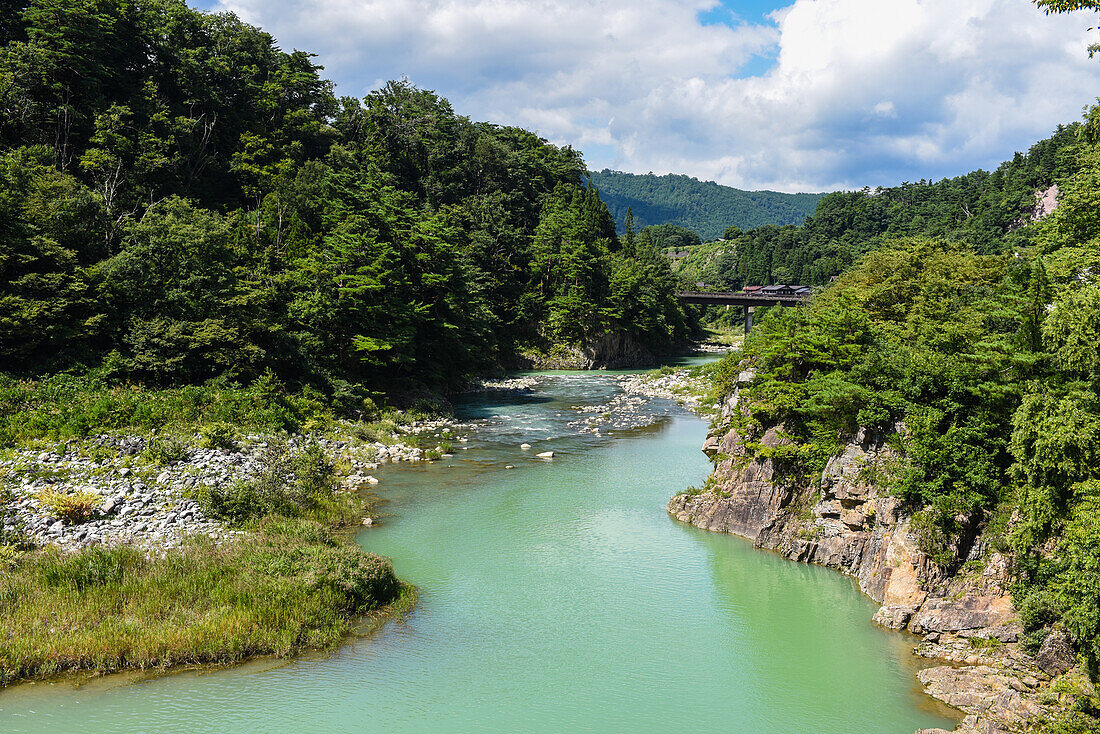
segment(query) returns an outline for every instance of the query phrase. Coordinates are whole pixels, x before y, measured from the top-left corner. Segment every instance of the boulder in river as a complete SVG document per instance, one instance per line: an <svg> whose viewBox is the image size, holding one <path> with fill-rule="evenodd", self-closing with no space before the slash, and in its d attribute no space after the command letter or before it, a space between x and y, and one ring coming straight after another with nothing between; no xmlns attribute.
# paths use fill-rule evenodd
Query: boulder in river
<svg viewBox="0 0 1100 734"><path fill-rule="evenodd" d="M554 455L554 451L547 451L536 454L536 458L551 459Z"/></svg>

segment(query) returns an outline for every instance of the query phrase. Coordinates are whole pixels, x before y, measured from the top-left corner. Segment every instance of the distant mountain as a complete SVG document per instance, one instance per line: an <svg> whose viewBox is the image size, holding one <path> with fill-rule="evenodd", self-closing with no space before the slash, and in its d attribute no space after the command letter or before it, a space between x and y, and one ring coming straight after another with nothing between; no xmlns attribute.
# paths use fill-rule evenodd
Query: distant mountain
<svg viewBox="0 0 1100 734"><path fill-rule="evenodd" d="M802 224L807 216L812 215L822 194L790 194L768 191L746 191L682 175L631 174L606 169L589 175L615 220L620 233L626 229L624 225L628 206L633 210L635 232L647 226L671 223L691 229L707 240L721 238L729 225L747 229L769 224Z"/></svg>

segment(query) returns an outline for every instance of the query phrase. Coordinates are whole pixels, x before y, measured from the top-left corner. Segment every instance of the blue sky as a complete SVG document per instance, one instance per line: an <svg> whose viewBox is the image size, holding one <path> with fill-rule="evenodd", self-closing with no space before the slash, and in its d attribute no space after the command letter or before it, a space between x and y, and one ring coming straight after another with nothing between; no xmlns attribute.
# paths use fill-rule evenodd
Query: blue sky
<svg viewBox="0 0 1100 734"><path fill-rule="evenodd" d="M195 7L230 10L276 35L283 47L315 51L341 94L361 96L389 79L404 77L449 98L457 111L473 118L527 127L556 143L580 148L591 168L683 173L742 188L811 191L893 184L992 167L1050 132L1058 123L1072 122L1100 91L1100 61L1090 61L1085 50L1095 18L1084 15L1046 17L1028 0L793 0L783 3L757 0L261 0L201 0Z"/></svg>

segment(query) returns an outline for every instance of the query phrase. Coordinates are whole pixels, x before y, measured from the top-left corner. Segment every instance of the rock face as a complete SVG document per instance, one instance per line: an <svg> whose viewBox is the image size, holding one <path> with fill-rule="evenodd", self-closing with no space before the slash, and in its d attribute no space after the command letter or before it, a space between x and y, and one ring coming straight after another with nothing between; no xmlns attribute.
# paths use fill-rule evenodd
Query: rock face
<svg viewBox="0 0 1100 734"><path fill-rule="evenodd" d="M996 552L981 554L982 544L974 539L958 550L960 558L985 558L984 569L948 577L920 551L897 500L879 489L875 481L901 459L883 432L860 430L827 465L817 483L786 475L775 458L790 441L780 425L757 435L742 436L734 419L708 437L703 449L716 463L709 491L681 494L669 500L668 511L679 520L709 530L734 534L751 539L757 547L775 550L792 560L827 566L856 577L862 591L882 605L873 619L881 625L925 635L925 656L946 658L967 667L941 667L923 671L920 678L929 693L968 714L958 731L973 732L1023 731L1026 721L1041 711L1031 684L1046 676L1016 644L1020 630L1008 591L1010 560ZM1051 640L1047 674L1066 671L1076 663L1067 639ZM740 401L740 386L754 379L751 370L740 375L739 386L721 409L724 419L749 414Z"/></svg>
<svg viewBox="0 0 1100 734"><path fill-rule="evenodd" d="M580 346L559 346L545 354L526 353L518 355L508 367L522 369L608 369L642 367L653 365L658 361L655 355L640 343L629 332L608 332Z"/></svg>
<svg viewBox="0 0 1100 734"><path fill-rule="evenodd" d="M856 576L864 592L884 605L877 620L892 627L903 628L928 596L921 583L932 571L910 536L907 523L899 520L895 498L879 496L869 478L897 457L881 433L861 431L840 455L829 461L817 487L800 486L798 477L784 477L773 459L748 457L744 439L734 427L716 441L712 435L704 450L718 459L713 476L717 492L673 497L667 510L682 521L713 531L731 533L753 540L758 547L773 549L794 560L828 566ZM781 428L771 428L755 442L763 449L778 449L789 442Z"/></svg>
<svg viewBox="0 0 1100 734"><path fill-rule="evenodd" d="M1031 221L1039 221L1054 211L1058 205L1059 188L1056 183L1048 188L1034 192L1036 201L1031 214Z"/></svg>
<svg viewBox="0 0 1100 734"><path fill-rule="evenodd" d="M1054 631L1046 637L1036 657L1036 663L1047 675L1058 675L1067 672L1076 665L1076 656L1068 637L1064 632Z"/></svg>
<svg viewBox="0 0 1100 734"><path fill-rule="evenodd" d="M923 670L917 675L929 694L968 714L961 727L964 731L987 732L1007 732L1024 731L1029 720L1044 713L1044 709L1030 693L1030 689L1012 675L1006 675L1001 668L984 665L961 667L942 666Z"/></svg>

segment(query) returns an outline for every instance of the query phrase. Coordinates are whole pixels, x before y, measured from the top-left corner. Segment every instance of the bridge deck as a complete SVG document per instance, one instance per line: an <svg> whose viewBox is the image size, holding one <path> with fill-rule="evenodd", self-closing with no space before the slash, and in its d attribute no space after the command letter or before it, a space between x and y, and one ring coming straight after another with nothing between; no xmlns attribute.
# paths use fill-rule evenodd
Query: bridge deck
<svg viewBox="0 0 1100 734"><path fill-rule="evenodd" d="M713 305L760 306L785 305L796 305L809 302L812 294L752 294L741 292L702 292L684 291L676 294L679 299L685 303Z"/></svg>

